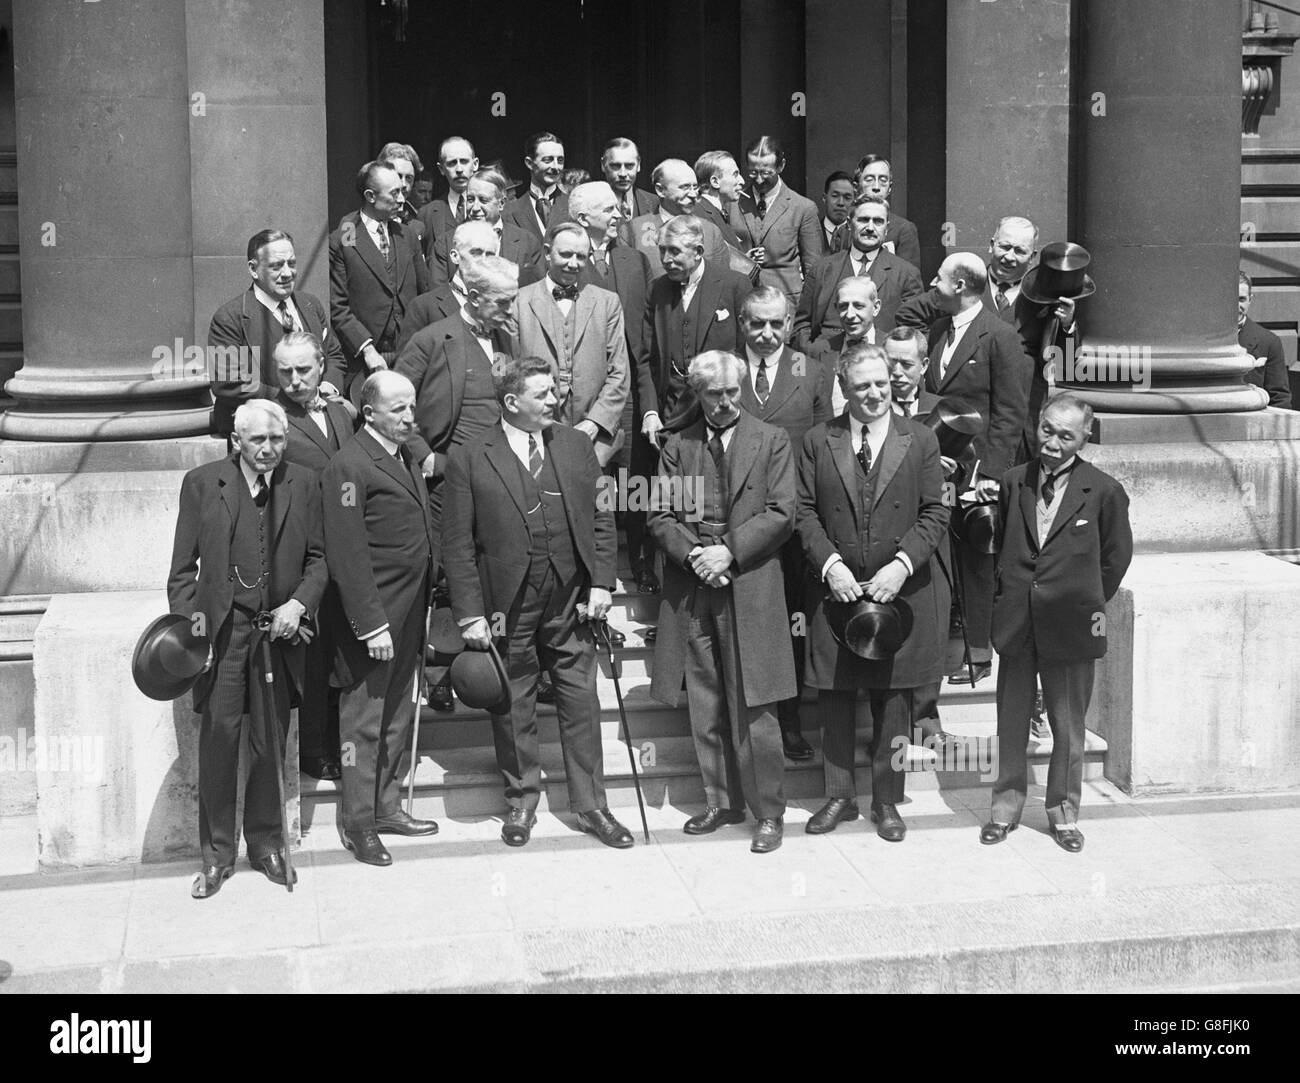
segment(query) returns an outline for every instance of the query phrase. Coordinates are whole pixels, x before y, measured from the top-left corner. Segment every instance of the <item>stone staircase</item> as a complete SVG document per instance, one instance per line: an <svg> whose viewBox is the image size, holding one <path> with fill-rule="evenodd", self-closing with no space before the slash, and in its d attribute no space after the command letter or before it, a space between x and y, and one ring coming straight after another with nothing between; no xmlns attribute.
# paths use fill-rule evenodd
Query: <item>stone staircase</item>
<svg viewBox="0 0 1300 1083"><path fill-rule="evenodd" d="M1293 401L1300 403L1300 376L1296 337L1300 321L1300 149L1259 149L1246 147L1242 155L1241 217L1242 227L1241 266L1255 283L1251 317L1281 337L1291 373Z"/></svg>

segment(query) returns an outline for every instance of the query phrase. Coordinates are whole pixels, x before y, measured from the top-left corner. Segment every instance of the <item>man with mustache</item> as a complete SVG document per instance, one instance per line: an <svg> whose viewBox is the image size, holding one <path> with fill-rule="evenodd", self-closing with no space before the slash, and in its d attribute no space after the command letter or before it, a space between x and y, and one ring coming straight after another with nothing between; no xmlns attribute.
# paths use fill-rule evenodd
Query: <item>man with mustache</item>
<svg viewBox="0 0 1300 1083"><path fill-rule="evenodd" d="M519 266L519 284L524 285L540 280L545 273L544 262L540 238L528 230L503 219L502 214L506 196L505 179L495 170L483 170L470 177L459 205L464 208L467 222L484 222L496 233L498 254ZM453 229L439 236L433 244L430 266L431 280L435 286L448 282L454 273L450 257Z"/></svg>
<svg viewBox="0 0 1300 1083"><path fill-rule="evenodd" d="M699 187L694 170L683 160L666 158L655 167L652 180L660 204L656 212L639 216L632 223L632 244L646 255L656 279L664 274L658 249L660 229L675 217L694 214L699 200ZM730 268L729 249L721 231L713 222L698 218L700 225L704 260L719 268Z"/></svg>
<svg viewBox="0 0 1300 1083"><path fill-rule="evenodd" d="M450 278L417 297L403 325L402 333L398 343L399 356L416 332L429 325L456 313L468 298L461 268L471 260L499 254L501 241L497 233L487 222L480 220L469 220L454 228L446 254L450 271Z"/></svg>
<svg viewBox="0 0 1300 1083"><path fill-rule="evenodd" d="M893 187L892 168L888 161L874 154L866 154L858 163L855 174L857 195L887 202L891 200ZM920 250L918 232L914 223L891 210L881 243L886 249L919 269L920 263ZM851 246L851 236L844 230L834 242L834 250L843 250Z"/></svg>
<svg viewBox="0 0 1300 1083"><path fill-rule="evenodd" d="M603 178L613 191L619 214L617 237L626 245L632 243L632 222L639 216L652 214L658 209L659 201L655 195L637 187L636 183L641 165L639 150L632 140L621 136L610 140L602 150L601 169Z"/></svg>
<svg viewBox="0 0 1300 1083"><path fill-rule="evenodd" d="M530 176L529 189L506 205L503 216L505 221L530 232L540 241L548 225L569 219L567 197L559 185L565 166L564 146L557 136L549 132L538 132L528 138L524 160Z"/></svg>

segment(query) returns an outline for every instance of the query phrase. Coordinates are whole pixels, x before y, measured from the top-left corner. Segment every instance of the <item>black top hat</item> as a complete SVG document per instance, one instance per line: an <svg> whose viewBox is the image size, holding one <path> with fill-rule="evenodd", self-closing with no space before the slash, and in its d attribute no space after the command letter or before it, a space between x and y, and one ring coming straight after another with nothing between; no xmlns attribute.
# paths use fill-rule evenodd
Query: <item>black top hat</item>
<svg viewBox="0 0 1300 1083"><path fill-rule="evenodd" d="M876 661L887 659L897 651L909 634L911 626L911 611L900 599L890 603L877 603L865 597L857 601L846 603L829 600L828 621L834 638L843 646L857 656L867 660ZM867 583L858 583L865 589Z"/></svg>
<svg viewBox="0 0 1300 1083"><path fill-rule="evenodd" d="M1063 299L1077 300L1095 293L1095 283L1085 272L1091 261L1090 253L1080 245L1065 241L1051 243L1042 249L1037 266L1029 271L1022 280L1021 293L1031 301L1040 304L1054 304Z"/></svg>
<svg viewBox="0 0 1300 1083"><path fill-rule="evenodd" d="M500 714L509 710L511 703L511 692L508 674L495 645L490 643L487 651L465 650L456 656L449 669L449 677L456 696L467 706Z"/></svg>
<svg viewBox="0 0 1300 1083"><path fill-rule="evenodd" d="M998 550L997 545L1000 523L999 509L997 503L980 503L959 508L955 517L954 530L972 550L988 555L996 554Z"/></svg>
<svg viewBox="0 0 1300 1083"><path fill-rule="evenodd" d="M151 622L142 634L135 647L132 660L132 675L139 690L151 699L163 701L179 698L191 689L202 672L207 661L210 646L207 637L195 635L189 618L176 614L166 614Z"/></svg>
<svg viewBox="0 0 1300 1083"><path fill-rule="evenodd" d="M941 454L954 460L960 458L983 427L982 417L977 410L965 407L956 400L944 399L939 401L925 419L925 424L931 428L938 440Z"/></svg>

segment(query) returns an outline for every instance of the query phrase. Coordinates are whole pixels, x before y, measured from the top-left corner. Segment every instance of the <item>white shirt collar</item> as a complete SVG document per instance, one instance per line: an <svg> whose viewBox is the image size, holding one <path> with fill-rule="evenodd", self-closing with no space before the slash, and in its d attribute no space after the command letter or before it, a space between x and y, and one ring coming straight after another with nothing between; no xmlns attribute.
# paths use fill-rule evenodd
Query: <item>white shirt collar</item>
<svg viewBox="0 0 1300 1083"><path fill-rule="evenodd" d="M390 440L378 432L371 423L367 422L364 427L365 431L386 451L393 457L397 456L398 448L398 444Z"/></svg>
<svg viewBox="0 0 1300 1083"><path fill-rule="evenodd" d="M876 330L873 322L867 329L865 333L861 339L856 341L874 345L876 344ZM849 339L847 332L845 332L841 350L853 345L854 341Z"/></svg>
<svg viewBox="0 0 1300 1083"><path fill-rule="evenodd" d="M697 288L702 278L705 268L705 260L701 259L692 272L686 284L685 288L692 290Z"/></svg>
<svg viewBox="0 0 1300 1083"><path fill-rule="evenodd" d="M848 414L850 422L851 434L855 443L860 443L862 431L864 427L872 441L883 438L883 433L887 432L892 411L887 412L880 417L873 420L865 425L854 416L851 409Z"/></svg>
<svg viewBox="0 0 1300 1083"><path fill-rule="evenodd" d="M255 494L257 479L263 475L250 467L241 455L238 460L241 473L243 477L251 495ZM270 486L271 482L269 476L267 476L267 485Z"/></svg>
<svg viewBox="0 0 1300 1083"><path fill-rule="evenodd" d="M782 189L782 179L777 175L774 186L767 192L762 195L768 206L770 206L780 193ZM756 204L760 194L754 190L753 195Z"/></svg>
<svg viewBox="0 0 1300 1083"><path fill-rule="evenodd" d="M258 283L254 282L253 287L256 299L265 307L279 316L279 308L280 300L267 293ZM298 312L292 296L285 299L286 307L292 315Z"/></svg>
<svg viewBox="0 0 1300 1083"><path fill-rule="evenodd" d="M828 217L824 216L822 218L822 228L824 233L832 234L838 229L840 224L836 224L831 222Z"/></svg>
<svg viewBox="0 0 1300 1083"><path fill-rule="evenodd" d="M1055 469L1050 472L1052 476L1056 477L1069 469L1077 461L1077 455L1072 455ZM1040 468L1040 472L1039 485L1046 478L1047 474L1045 467L1040 458L1039 462Z"/></svg>
<svg viewBox="0 0 1300 1083"><path fill-rule="evenodd" d="M538 440L538 444L542 457L546 458L545 443L541 433L532 433L518 428L502 416L501 421L501 427L507 438L509 445L516 456L526 467L529 463L530 451L530 438L535 435Z"/></svg>
<svg viewBox="0 0 1300 1083"><path fill-rule="evenodd" d="M856 265L860 265L865 264L869 268L874 262L882 250L882 246L878 246L869 252L864 253L856 247L850 247L850 259Z"/></svg>
<svg viewBox="0 0 1300 1083"><path fill-rule="evenodd" d="M752 348L747 341L745 347L748 363L751 368L757 368L761 361L765 360L770 370L775 371L778 366L784 352L784 346L779 347L774 353L765 359L761 358Z"/></svg>
<svg viewBox="0 0 1300 1083"><path fill-rule="evenodd" d="M982 302L953 315L952 318L952 326L955 331L960 331L970 324L979 314L983 307Z"/></svg>
<svg viewBox="0 0 1300 1083"><path fill-rule="evenodd" d="M530 194L534 202L539 198L554 198L559 194L560 190L558 184L552 186L548 191L544 192L540 189L534 183L530 183Z"/></svg>

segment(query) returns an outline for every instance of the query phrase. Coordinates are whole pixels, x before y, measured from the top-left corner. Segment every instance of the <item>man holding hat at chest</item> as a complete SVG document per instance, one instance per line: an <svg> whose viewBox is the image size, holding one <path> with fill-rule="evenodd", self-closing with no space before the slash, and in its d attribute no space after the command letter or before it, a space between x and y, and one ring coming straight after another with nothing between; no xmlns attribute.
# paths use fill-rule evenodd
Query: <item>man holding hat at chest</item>
<svg viewBox="0 0 1300 1083"><path fill-rule="evenodd" d="M943 662L940 629L947 626L947 613L935 584L932 557L948 523L938 442L929 428L892 411L889 363L883 348L861 344L841 357L838 377L849 404L846 413L812 429L804 439L798 472L797 528L809 566L821 581L810 598L807 685L819 689L827 802L808 822L807 833L825 833L858 816L854 767L857 691L868 690L873 724L869 745L872 779L871 818L886 841L902 841L907 829L896 807L903 800L905 773L895 765L906 744L916 690L940 679ZM882 634L865 641L853 633L856 623L875 619ZM894 608L894 613L874 609L868 602Z"/></svg>

